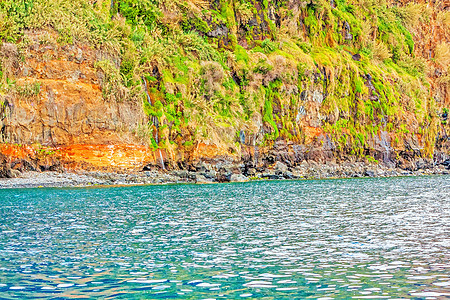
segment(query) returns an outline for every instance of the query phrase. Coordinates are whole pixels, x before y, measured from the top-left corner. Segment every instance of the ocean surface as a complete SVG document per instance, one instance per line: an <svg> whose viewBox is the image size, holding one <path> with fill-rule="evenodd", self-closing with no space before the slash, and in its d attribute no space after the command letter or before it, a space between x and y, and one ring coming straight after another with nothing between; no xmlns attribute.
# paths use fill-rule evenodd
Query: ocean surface
<svg viewBox="0 0 450 300"><path fill-rule="evenodd" d="M434 177L259 182L205 185L185 185L85 188L22 189L0 190L0 299L247 299L450 299L450 176Z"/></svg>

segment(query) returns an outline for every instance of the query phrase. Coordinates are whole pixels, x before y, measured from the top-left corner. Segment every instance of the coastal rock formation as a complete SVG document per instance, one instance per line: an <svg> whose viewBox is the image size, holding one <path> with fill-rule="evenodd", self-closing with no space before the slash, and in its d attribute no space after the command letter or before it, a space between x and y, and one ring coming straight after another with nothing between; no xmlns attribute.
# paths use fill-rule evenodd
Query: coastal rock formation
<svg viewBox="0 0 450 300"><path fill-rule="evenodd" d="M450 17L448 1L331 1L319 0L297 1L206 1L168 2L127 0L114 2L78 0L55 7L50 5L52 1L30 0L19 3L7 0L0 3L0 78L0 131L3 177L19 176L19 171L66 170L140 171L147 170L196 172L179 176L197 182L245 180L258 174L264 178L293 178L313 176L319 170L301 169L304 163L343 165L347 163L381 164L387 168L414 171L442 165L447 161L450 148L448 118L450 103ZM374 171L355 168L349 175L374 176ZM197 167L205 163L211 167ZM69 17L64 11L74 12Z"/></svg>

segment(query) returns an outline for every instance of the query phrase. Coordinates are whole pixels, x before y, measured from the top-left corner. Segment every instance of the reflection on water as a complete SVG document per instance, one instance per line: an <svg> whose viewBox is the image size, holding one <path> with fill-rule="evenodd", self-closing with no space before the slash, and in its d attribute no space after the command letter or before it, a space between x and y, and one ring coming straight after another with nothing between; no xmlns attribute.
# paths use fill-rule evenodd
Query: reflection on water
<svg viewBox="0 0 450 300"><path fill-rule="evenodd" d="M143 298L208 299L270 299L335 298L376 299L391 298L442 299L450 296L450 177L424 177L418 178L371 179L274 182L258 182L239 184L129 187L113 188L0 190L0 298L78 298L89 297L139 299Z"/></svg>

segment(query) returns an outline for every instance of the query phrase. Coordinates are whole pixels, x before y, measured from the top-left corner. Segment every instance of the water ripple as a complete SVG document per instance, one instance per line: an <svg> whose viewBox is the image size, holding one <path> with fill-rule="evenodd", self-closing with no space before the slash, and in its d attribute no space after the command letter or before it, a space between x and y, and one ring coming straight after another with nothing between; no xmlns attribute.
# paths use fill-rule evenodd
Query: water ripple
<svg viewBox="0 0 450 300"><path fill-rule="evenodd" d="M145 295L153 299L164 298L189 299L301 298L330 299L340 298L373 299L395 298L438 299L450 297L450 177L435 177L309 181L257 182L239 184L123 187L115 188L0 190L0 295L5 299L28 298L71 298L88 297L128 299L140 298Z"/></svg>

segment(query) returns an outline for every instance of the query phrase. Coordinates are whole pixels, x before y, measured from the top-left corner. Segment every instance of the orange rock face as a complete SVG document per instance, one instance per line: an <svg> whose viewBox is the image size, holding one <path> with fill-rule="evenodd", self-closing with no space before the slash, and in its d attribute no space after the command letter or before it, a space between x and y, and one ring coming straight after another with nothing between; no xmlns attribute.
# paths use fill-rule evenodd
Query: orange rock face
<svg viewBox="0 0 450 300"><path fill-rule="evenodd" d="M159 155L158 151L152 151L145 146L125 144L117 145L82 145L79 144L62 147L58 147L57 150L63 161L69 163L82 166L87 164L96 167L106 169L104 168L118 169L116 168L133 169L141 169L146 165L152 163L156 163Z"/></svg>
<svg viewBox="0 0 450 300"><path fill-rule="evenodd" d="M307 126L304 128L306 139L307 137L307 142L311 142L316 138L323 134L323 129L319 127L313 127Z"/></svg>
<svg viewBox="0 0 450 300"><path fill-rule="evenodd" d="M16 81L16 92L6 97L0 121L0 127L4 127L2 138L4 144L0 144L0 153L5 155L11 162L23 159L36 159L44 164L51 164L53 159L59 161L67 168L130 169L138 169L149 163L156 162L156 154L138 140L135 133L145 120L141 102L126 102L108 101L104 99L100 84L102 79L94 64L99 54L91 48L86 47L41 45L38 37L46 32L34 32L27 35L31 38L31 46L26 50L25 61L20 63L13 45L9 44L8 59ZM19 146L19 144L34 144L34 146ZM164 158L164 152L160 156Z"/></svg>
<svg viewBox="0 0 450 300"><path fill-rule="evenodd" d="M94 65L97 53L92 49L85 47L66 46L62 47L39 45L39 33L29 35L37 41L28 48L24 61L15 75L16 79L16 91L12 96L5 98L5 105L3 113L5 117L0 123L6 127L3 133L3 142L22 144L38 143L54 147L60 145L83 144L112 144L127 143L134 144L138 143L134 133L144 121L145 117L140 100L134 103L128 102L106 101L103 96L100 84L101 79ZM9 60L19 59L12 56Z"/></svg>
<svg viewBox="0 0 450 300"><path fill-rule="evenodd" d="M0 144L0 153L8 157L13 160L18 159L27 159L32 158L36 156L36 151L31 146L27 145L22 145Z"/></svg>
<svg viewBox="0 0 450 300"><path fill-rule="evenodd" d="M95 169L115 171L122 169L129 170L142 170L143 167L149 164L157 165L162 163L166 158L165 151L154 151L145 146L128 144L112 145L94 145L78 144L53 148L51 147L43 147L39 145L22 145L0 144L0 153L7 157L9 162L16 162L22 160L36 160L38 165L48 165L55 162L62 164L67 169Z"/></svg>

